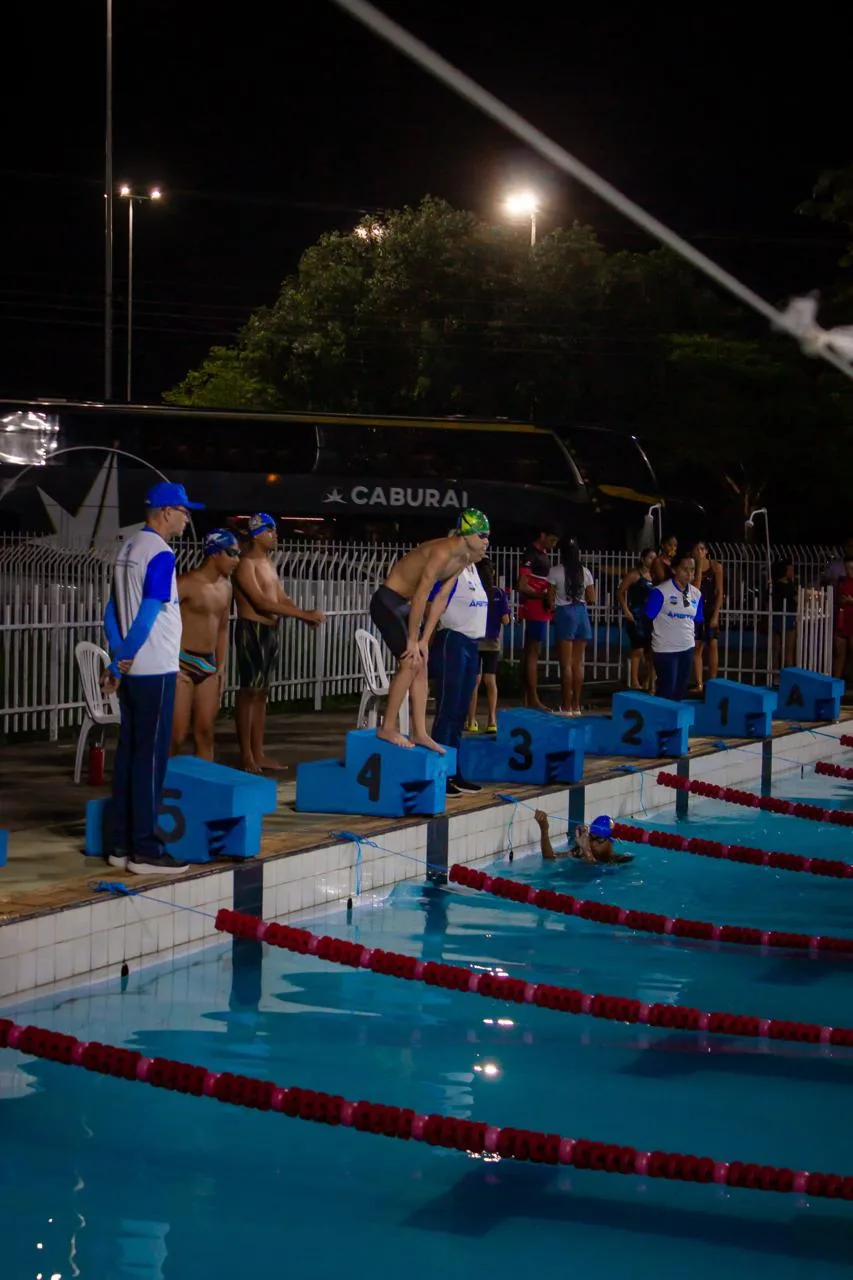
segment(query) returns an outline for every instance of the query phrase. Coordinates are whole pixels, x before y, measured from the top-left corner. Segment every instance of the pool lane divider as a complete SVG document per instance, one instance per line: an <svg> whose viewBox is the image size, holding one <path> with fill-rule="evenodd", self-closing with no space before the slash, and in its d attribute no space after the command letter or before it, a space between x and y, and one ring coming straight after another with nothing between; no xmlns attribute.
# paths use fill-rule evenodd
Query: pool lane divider
<svg viewBox="0 0 853 1280"><path fill-rule="evenodd" d="M818 761L815 765L815 772L820 775L844 779L849 780L853 779L853 768L842 766L826 761Z"/></svg>
<svg viewBox="0 0 853 1280"><path fill-rule="evenodd" d="M80 1040L75 1037L2 1019L0 1023L0 1046L30 1056L161 1089L332 1126L341 1125L365 1133L481 1155L487 1153L516 1161L569 1166L582 1170L646 1177L833 1199L853 1200L853 1176L793 1169L738 1160L732 1161L661 1151L642 1151L630 1146L511 1127L501 1127L439 1114L417 1114L414 1109L365 1101L353 1102L344 1097L227 1072L212 1072L203 1067L164 1058L147 1058L138 1051Z"/></svg>
<svg viewBox="0 0 853 1280"><path fill-rule="evenodd" d="M449 873L450 882L518 903L582 918L593 922L623 927L636 931L698 940L730 942L740 945L805 950L812 954L853 954L853 939L774 930L764 930L747 926L732 926L666 916L639 910L630 910L606 903L581 899L548 889L537 889L528 884L500 877L493 877L471 867L454 864Z"/></svg>
<svg viewBox="0 0 853 1280"><path fill-rule="evenodd" d="M732 845L696 837L688 837L672 832L644 828L614 821L612 828L612 837L634 843L639 843L674 851L681 851L701 856L727 860L752 865L840 879L853 879L853 864L834 859L827 859L765 850L748 846Z"/></svg>
<svg viewBox="0 0 853 1280"><path fill-rule="evenodd" d="M669 1004L649 1004L633 998L586 993L579 990L488 973L475 973L470 968L417 959L408 955L371 948L352 941L313 934L307 930L265 921L258 917L222 909L216 915L217 931L357 969L367 969L374 973L518 1004L528 1004L564 1013L675 1030L853 1047L853 1029L719 1012L703 1012L695 1008Z"/></svg>
<svg viewBox="0 0 853 1280"><path fill-rule="evenodd" d="M762 810L785 816L791 816L801 819L828 823L839 826L853 827L853 811L827 809L816 805L791 801L776 797L759 795L734 788L686 778L662 770L657 776L658 784L681 793L688 793L725 802Z"/></svg>

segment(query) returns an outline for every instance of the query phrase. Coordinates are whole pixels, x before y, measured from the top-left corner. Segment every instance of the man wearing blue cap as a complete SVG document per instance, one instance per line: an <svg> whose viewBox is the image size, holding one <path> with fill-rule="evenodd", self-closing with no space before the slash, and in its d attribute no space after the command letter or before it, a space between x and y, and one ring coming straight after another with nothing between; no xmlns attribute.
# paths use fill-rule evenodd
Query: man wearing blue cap
<svg viewBox="0 0 853 1280"><path fill-rule="evenodd" d="M227 529L213 529L204 540L204 559L201 565L179 576L177 582L182 624L182 634L172 733L172 754L176 754L185 740L192 724L196 756L213 761L215 720L220 706L226 671L229 621L232 603L231 579L239 558L239 544L236 535Z"/></svg>
<svg viewBox="0 0 853 1280"><path fill-rule="evenodd" d="M256 774L265 769L279 772L284 766L265 754L264 739L267 698L279 647L279 622L282 617L293 617L313 627L325 623L323 612L301 610L285 593L270 558L277 545L276 521L269 513L260 512L253 515L248 522L248 537L234 576L237 617L235 632L235 644L239 684L236 702L236 724L242 769Z"/></svg>
<svg viewBox="0 0 853 1280"><path fill-rule="evenodd" d="M109 856L109 864L136 874L174 874L188 869L169 856L156 829L169 752L181 639L181 620L177 589L175 556L167 542L183 533L191 511L204 505L190 502L183 485L164 481L154 486L146 495L146 523L140 531L122 545L117 558L104 624L112 661L101 682L106 693L117 689L122 715L113 775L112 807L114 852Z"/></svg>
<svg viewBox="0 0 853 1280"><path fill-rule="evenodd" d="M540 829L542 855L545 860L553 860L567 856L585 862L599 864L618 864L633 861L632 855L618 854L614 851L612 834L613 820L607 815L600 815L594 819L588 828L582 824L577 827L575 834L575 844L559 852L554 849L550 838L548 814L541 810L536 810L534 817Z"/></svg>

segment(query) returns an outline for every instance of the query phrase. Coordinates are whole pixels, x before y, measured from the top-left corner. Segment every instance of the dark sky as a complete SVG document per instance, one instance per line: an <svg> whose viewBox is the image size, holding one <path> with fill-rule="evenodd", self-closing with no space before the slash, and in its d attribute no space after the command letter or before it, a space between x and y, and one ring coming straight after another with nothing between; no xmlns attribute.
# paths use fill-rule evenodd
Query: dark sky
<svg viewBox="0 0 853 1280"><path fill-rule="evenodd" d="M427 192L497 218L500 193L520 181L532 181L545 195L542 229L578 218L593 223L608 245L642 247L645 242L614 214L364 30L327 0L217 6L198 0L114 0L115 179L160 184L169 195L161 206L139 206L136 217L135 398L155 400L216 342L227 342L251 308L271 301L302 250L327 228L348 228L365 210L416 202ZM384 0L384 8L627 193L773 299L824 284L832 277L842 237L793 213L822 169L849 163L846 41L842 29L797 10L788 22L771 9L763 19L685 13L672 6L560 5L496 5L461 0ZM71 5L18 6L17 54L4 65L6 122L0 172L6 227L0 264L0 395L100 396L103 388L103 252L104 4L87 0ZM116 207L116 386L123 389L126 205Z"/></svg>

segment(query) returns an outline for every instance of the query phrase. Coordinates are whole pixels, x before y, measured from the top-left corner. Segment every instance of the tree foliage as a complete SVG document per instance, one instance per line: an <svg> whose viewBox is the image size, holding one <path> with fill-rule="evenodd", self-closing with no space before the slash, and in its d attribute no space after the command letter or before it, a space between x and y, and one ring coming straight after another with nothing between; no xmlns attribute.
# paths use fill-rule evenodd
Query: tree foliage
<svg viewBox="0 0 853 1280"><path fill-rule="evenodd" d="M584 421L638 431L648 439L658 468L675 489L699 494L717 510L728 501L731 521L738 526L752 505L784 491L790 474L804 475L803 439L824 440L827 450L847 434L853 413L835 375L805 360L790 341L770 334L704 284L682 260L667 251L607 252L590 227L577 224L546 235L532 251L516 227L496 227L429 197L418 206L367 218L352 233L329 232L307 250L273 304L254 313L231 347L217 347L165 397L173 403L236 408L512 417L565 426ZM824 192L833 216L853 218L853 201L830 186Z"/></svg>

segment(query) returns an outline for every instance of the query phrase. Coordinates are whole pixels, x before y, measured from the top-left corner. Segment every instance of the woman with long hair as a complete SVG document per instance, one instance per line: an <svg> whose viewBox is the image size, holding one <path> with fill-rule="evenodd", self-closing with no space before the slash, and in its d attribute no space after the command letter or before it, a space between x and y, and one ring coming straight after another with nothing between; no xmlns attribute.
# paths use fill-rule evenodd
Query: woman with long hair
<svg viewBox="0 0 853 1280"><path fill-rule="evenodd" d="M723 564L710 558L707 543L700 541L694 545L691 553L695 564L695 573L693 584L700 590L703 600L704 622L696 622L696 634L694 668L695 683L700 694L704 689L703 653L707 648L708 679L716 679L719 671L719 647L718 642L720 609L724 599Z"/></svg>
<svg viewBox="0 0 853 1280"><path fill-rule="evenodd" d="M564 715L581 716L581 698L583 683L584 651L592 633L588 606L595 603L594 581L591 572L582 564L577 541L571 539L563 545L561 561L549 571L548 580L553 592L555 607L554 624L560 670L562 698L561 710Z"/></svg>
<svg viewBox="0 0 853 1280"><path fill-rule="evenodd" d="M649 594L654 586L651 575L651 566L656 557L655 548L645 548L634 565L623 577L618 587L618 601L623 617L623 629L629 642L629 689L653 692L655 678L651 652L651 624L646 615L645 608ZM640 664L645 655L646 661L643 684L640 683Z"/></svg>

